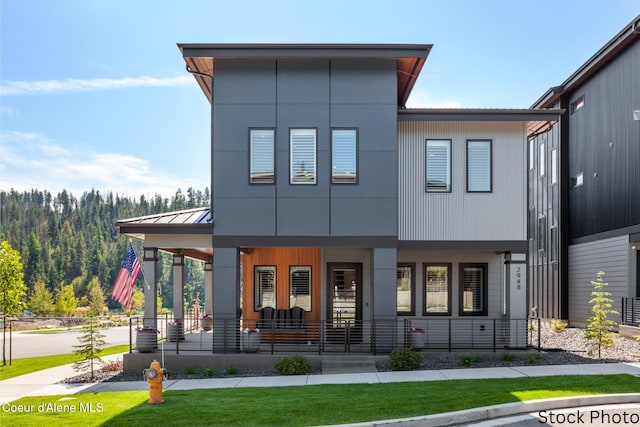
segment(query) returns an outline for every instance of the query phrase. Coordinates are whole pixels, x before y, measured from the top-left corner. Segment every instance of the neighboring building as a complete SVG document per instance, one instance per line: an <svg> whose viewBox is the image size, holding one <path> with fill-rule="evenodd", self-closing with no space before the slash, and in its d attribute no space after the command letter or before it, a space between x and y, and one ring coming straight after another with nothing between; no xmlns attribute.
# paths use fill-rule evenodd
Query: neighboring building
<svg viewBox="0 0 640 427"><path fill-rule="evenodd" d="M561 108L567 110L558 123L531 136L529 153L529 218L530 222L529 279L529 302L531 315L546 318L568 319L572 324L582 324L589 317L591 285L598 271L605 271L604 278L615 302L613 309L622 312L622 300L640 298L640 15L619 33L564 82L548 91L534 104L533 108Z"/></svg>
<svg viewBox="0 0 640 427"><path fill-rule="evenodd" d="M273 342L290 338L319 343L319 352L339 348L348 351L385 352L408 343L427 348L517 348L526 346L527 296L527 135L558 120L561 110L553 109L405 109L406 101L432 46L428 45L353 45L181 44L188 70L193 73L211 104L212 216L206 209L119 221L120 232L145 238L145 267L154 272L158 249L173 252L176 276L181 277L182 256L193 256L207 261L205 312L213 317L212 348L214 352L237 351L240 327L260 325ZM290 308L304 308L304 330L284 336L286 331L265 329L265 306L274 308L278 316L291 316ZM145 317L155 325L155 283L145 290ZM177 307L182 307L181 280L173 281ZM427 336L413 336L420 328Z"/></svg>

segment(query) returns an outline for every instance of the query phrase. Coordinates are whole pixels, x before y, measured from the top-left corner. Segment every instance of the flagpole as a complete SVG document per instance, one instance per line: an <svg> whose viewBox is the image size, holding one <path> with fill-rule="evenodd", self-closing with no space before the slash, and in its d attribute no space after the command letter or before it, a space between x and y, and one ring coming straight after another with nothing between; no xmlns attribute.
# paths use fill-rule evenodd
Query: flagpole
<svg viewBox="0 0 640 427"><path fill-rule="evenodd" d="M151 288L145 274L144 269L144 258L142 258L143 263L140 263L140 271L142 274L143 279L145 283L147 290L151 290ZM136 257L140 260L140 259L135 251L135 249L132 243L132 239L128 238L130 245L135 253L136 253Z"/></svg>

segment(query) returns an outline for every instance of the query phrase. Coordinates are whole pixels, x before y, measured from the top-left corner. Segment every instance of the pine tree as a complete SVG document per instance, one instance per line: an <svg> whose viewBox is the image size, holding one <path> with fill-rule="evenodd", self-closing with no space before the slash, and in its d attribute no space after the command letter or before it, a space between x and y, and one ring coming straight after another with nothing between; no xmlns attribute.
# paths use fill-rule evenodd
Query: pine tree
<svg viewBox="0 0 640 427"><path fill-rule="evenodd" d="M597 349L598 359L601 359L601 352L602 348L610 348L614 346L614 335L612 331L617 324L607 316L619 313L611 309L613 301L610 297L610 293L604 290L609 284L603 281L604 272L598 271L596 280L591 282L594 288L591 294L592 298L589 302L592 306L591 311L592 316L587 320L588 326L585 331L585 337L590 343L590 347L589 354L593 354Z"/></svg>
<svg viewBox="0 0 640 427"><path fill-rule="evenodd" d="M56 301L55 307L56 315L61 316L69 317L74 313L77 306L77 300L74 293L73 289L73 285L64 285L59 288Z"/></svg>
<svg viewBox="0 0 640 427"><path fill-rule="evenodd" d="M91 309L91 313L97 316L101 314L105 306L105 298L104 294L97 277L93 277L89 285L89 296L88 298Z"/></svg>
<svg viewBox="0 0 640 427"><path fill-rule="evenodd" d="M104 334L100 332L100 328L95 318L90 318L88 324L83 327L83 333L78 338L80 344L73 347L77 349L72 352L79 357L79 360L74 363L74 369L79 371L82 370L90 369L90 380L93 381L95 377L94 372L95 362L102 362L102 360L99 356L99 354L103 349L106 344Z"/></svg>
<svg viewBox="0 0 640 427"><path fill-rule="evenodd" d="M53 296L43 281L37 281L34 286L28 301L28 309L32 311L37 317L44 317L50 315L54 309Z"/></svg>

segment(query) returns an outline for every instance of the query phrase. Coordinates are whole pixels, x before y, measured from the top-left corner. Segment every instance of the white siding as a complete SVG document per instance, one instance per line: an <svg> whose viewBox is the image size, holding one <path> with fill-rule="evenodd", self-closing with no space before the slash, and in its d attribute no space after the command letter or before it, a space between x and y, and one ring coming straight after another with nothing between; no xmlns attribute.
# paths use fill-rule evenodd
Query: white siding
<svg viewBox="0 0 640 427"><path fill-rule="evenodd" d="M400 121L398 125L399 157L399 240L526 240L526 206L527 148L524 122L472 122ZM452 139L452 193L425 193L425 139ZM491 139L493 143L493 193L466 193L466 139Z"/></svg>
<svg viewBox="0 0 640 427"><path fill-rule="evenodd" d="M611 293L610 298L614 300L612 309L621 312L621 298L631 296L629 270L630 252L628 235L622 236L569 246L568 262L569 288L569 319L572 323L579 324L584 323L590 315L591 306L589 302L593 288L591 281L596 280L596 273L600 271L606 272L603 279L609 285L605 290ZM620 318L619 314L609 317L619 323Z"/></svg>

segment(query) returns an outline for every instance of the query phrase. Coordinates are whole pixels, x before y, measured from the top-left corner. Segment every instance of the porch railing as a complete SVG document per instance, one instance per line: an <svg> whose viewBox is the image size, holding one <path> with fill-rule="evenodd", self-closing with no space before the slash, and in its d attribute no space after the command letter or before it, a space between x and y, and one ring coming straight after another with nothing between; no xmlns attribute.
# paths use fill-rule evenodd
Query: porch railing
<svg viewBox="0 0 640 427"><path fill-rule="evenodd" d="M626 298L622 298L622 303L621 324L625 325L634 326L640 326L640 298L628 298L624 297Z"/></svg>
<svg viewBox="0 0 640 427"><path fill-rule="evenodd" d="M205 330L201 323L184 318L184 336L179 339L172 335L169 316L157 320L160 340L165 351L185 352L194 351L217 353L251 352L282 353L347 353L386 354L397 348L413 347L418 350L438 350L442 351L471 350L499 351L504 349L525 348L530 344L528 319L476 318L429 319L412 318L384 321L380 320L366 321L322 321L304 320L304 327L283 324L281 320L277 325L259 324L259 320L238 318L232 319L213 319ZM153 324L153 320L138 318L131 321L130 351L134 349L135 337L135 325Z"/></svg>

